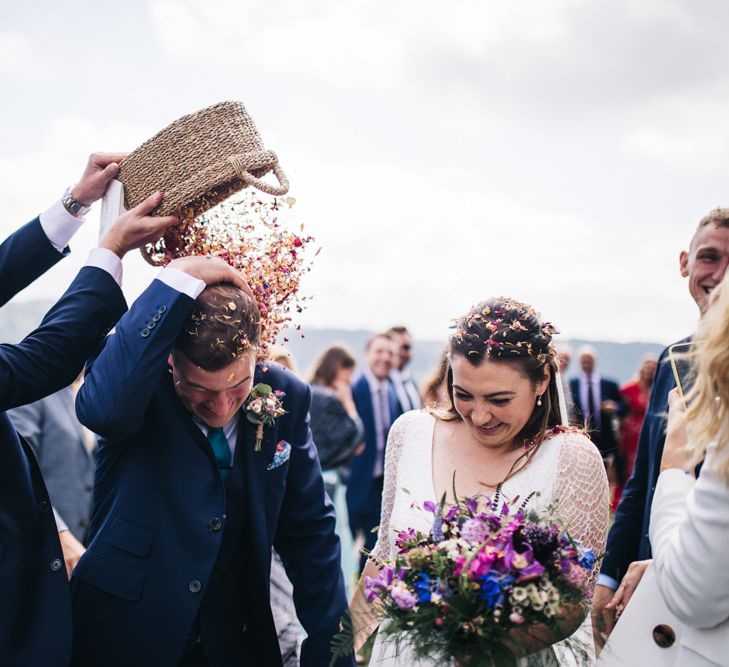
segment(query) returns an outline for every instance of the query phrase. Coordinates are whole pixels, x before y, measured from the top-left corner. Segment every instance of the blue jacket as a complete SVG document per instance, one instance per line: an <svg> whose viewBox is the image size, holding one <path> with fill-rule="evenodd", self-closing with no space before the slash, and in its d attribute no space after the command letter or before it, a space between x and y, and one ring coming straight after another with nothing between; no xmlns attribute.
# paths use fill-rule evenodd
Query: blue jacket
<svg viewBox="0 0 729 667"><path fill-rule="evenodd" d="M626 571L631 562L651 558L651 549L649 539L649 528L652 499L660 471L660 466L665 438L666 420L668 409L668 394L676 385L666 349L661 353L650 397L648 409L642 426L632 475L624 487L622 498L617 510L614 523L608 535L607 552L602 564L601 573L609 576L619 582ZM683 343L689 342L688 338L678 342Z"/></svg>
<svg viewBox="0 0 729 667"><path fill-rule="evenodd" d="M364 450L352 460L351 471L347 486L347 503L350 515L357 515L368 498L373 481L373 475L377 453L377 447L375 419L370 386L366 377L362 374L354 383L352 389L353 400L364 427ZM391 424L403 413L391 383L388 380L388 394Z"/></svg>
<svg viewBox="0 0 729 667"><path fill-rule="evenodd" d="M38 328L18 344L0 346L0 424L0 664L4 667L68 667L71 650L71 621L69 589L60 545L47 491L32 449L18 436L4 410L37 400L70 384L80 371L87 356L91 354L126 307L121 291L108 273L94 267L84 267L61 298L48 313ZM53 248L37 219L18 230L0 246L0 306L64 256Z"/></svg>
<svg viewBox="0 0 729 667"><path fill-rule="evenodd" d="M591 439L605 457L617 451L617 443L612 424L612 415L601 412L600 424L597 429L588 433ZM601 401L611 400L618 404L617 416L622 417L627 411L625 404L617 383L609 379L601 378L600 383ZM572 396L576 423L581 427L584 423L585 417L582 411L580 392L580 378L571 378L570 383L570 389Z"/></svg>
<svg viewBox="0 0 729 667"><path fill-rule="evenodd" d="M279 552L292 582L297 613L308 635L302 647L302 667L319 667L329 663L330 643L347 606L340 566L340 551L333 508L325 493L316 451L310 436L308 413L310 394L308 386L276 365L258 365L255 378L285 392L285 414L266 430L261 452L253 452L256 427L241 416L232 472L224 483L208 442L176 395L166 359L195 302L156 279L133 305L90 368L76 401L79 420L100 435L89 548L74 571L72 590L74 617L74 666L177 666L192 632L200 634L209 665L281 665L281 660L269 602L269 583L272 545ZM275 449L281 440L292 445L289 460L273 468ZM352 665L351 658L337 664Z"/></svg>

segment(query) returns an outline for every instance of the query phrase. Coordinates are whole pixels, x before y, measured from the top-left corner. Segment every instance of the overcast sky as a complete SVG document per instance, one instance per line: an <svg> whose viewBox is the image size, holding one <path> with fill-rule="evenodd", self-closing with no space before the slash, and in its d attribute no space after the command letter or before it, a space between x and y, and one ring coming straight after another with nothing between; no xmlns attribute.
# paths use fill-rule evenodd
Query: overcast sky
<svg viewBox="0 0 729 667"><path fill-rule="evenodd" d="M323 248L303 288L315 298L299 321L305 326L379 329L403 321L421 338L443 337L450 319L489 295L504 294L532 303L569 338L670 342L691 332L698 313L678 272L678 252L687 246L696 222L713 207L729 204L729 66L729 4L720 0L489 1L373 0L129 0L119 2L3 3L0 12L0 197L4 235L51 204L80 174L90 151L131 150L177 117L224 99L242 99L269 147L277 152L297 198L296 215ZM73 254L18 297L22 299L58 297L96 241L97 210L72 243ZM133 299L156 274L136 253L125 260L125 293Z"/></svg>

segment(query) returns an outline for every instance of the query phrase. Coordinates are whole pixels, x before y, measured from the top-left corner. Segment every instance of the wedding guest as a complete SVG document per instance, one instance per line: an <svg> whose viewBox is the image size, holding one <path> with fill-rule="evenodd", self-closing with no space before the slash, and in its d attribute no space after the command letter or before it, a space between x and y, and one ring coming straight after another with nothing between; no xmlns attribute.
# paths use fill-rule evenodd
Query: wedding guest
<svg viewBox="0 0 729 667"><path fill-rule="evenodd" d="M87 358L126 308L121 290L121 258L130 250L158 238L164 229L177 221L174 217L148 216L163 200L159 192L115 220L59 301L48 312L38 328L16 345L0 345L0 630L0 664L4 667L39 665L46 667L67 667L70 662L72 629L67 574L78 556L77 543L69 531L58 532L46 487L32 448L20 439L5 411L51 394L73 382ZM63 198L0 244L0 306L69 253L68 242L82 224L89 206L102 196L110 180L117 174L123 154L92 154L78 184L66 190ZM72 539L70 554L66 549L66 539Z"/></svg>
<svg viewBox="0 0 729 667"><path fill-rule="evenodd" d="M396 355L394 366L390 372L390 377L401 408L401 412L422 408L422 402L417 388L411 376L409 367L412 357L412 337L405 326L393 326L386 333L394 342L396 349Z"/></svg>
<svg viewBox="0 0 729 667"><path fill-rule="evenodd" d="M38 461L53 506L70 532L79 542L83 543L91 512L94 471L93 451L95 447L95 437L81 425L76 416L74 401L82 378L78 378L73 384L35 402L9 410L8 415L16 429L30 444Z"/></svg>
<svg viewBox="0 0 729 667"><path fill-rule="evenodd" d="M580 424L585 425L593 442L598 448L606 461L613 459L617 449L616 430L613 422L615 417L622 417L625 412L625 408L617 383L610 379L603 377L597 371L597 352L590 346L586 345L581 348L578 355L581 371L579 375L570 381L570 387L576 418Z"/></svg>
<svg viewBox="0 0 729 667"><path fill-rule="evenodd" d="M297 374L298 374L298 368L292 353L281 345L274 345L270 347L269 356L270 360Z"/></svg>
<svg viewBox="0 0 729 667"><path fill-rule="evenodd" d="M376 334L367 343L364 373L354 382L352 393L355 406L364 426L364 450L353 459L347 487L347 500L350 528L354 539L364 539L364 551L360 559L360 571L367 559L365 552L369 552L374 545L377 536L371 531L379 523L387 439L391 425L401 413L401 407L389 378L396 352L392 339L388 334Z"/></svg>
<svg viewBox="0 0 729 667"><path fill-rule="evenodd" d="M667 433L651 510L650 537L657 585L669 610L687 627L678 639L679 649L675 664L690 667L728 664L726 651L729 644L729 569L723 566L729 547L729 287L725 279L712 297L713 305L702 321L695 345L697 375L694 386L688 397L689 411L675 388L670 392ZM696 465L703 461L700 476L696 479Z"/></svg>
<svg viewBox="0 0 729 667"><path fill-rule="evenodd" d="M566 343L556 346L558 364L562 386L562 391L564 396L567 409L567 416L570 423L575 423L575 410L572 395L567 377L567 373L572 359L572 347Z"/></svg>
<svg viewBox="0 0 729 667"><path fill-rule="evenodd" d="M315 363L310 382L312 393L310 412L312 436L318 451L328 494L333 498L337 480L337 468L349 465L362 441L364 429L352 396L351 380L356 364L354 357L343 345L332 345L323 351Z"/></svg>
<svg viewBox="0 0 729 667"><path fill-rule="evenodd" d="M100 436L90 545L73 574L74 647L73 664L78 667L153 665L160 667L216 665L281 665L281 655L269 601L272 545L280 555L293 586L296 610L307 635L301 650L301 667L319 667L330 662L330 646L346 607L334 513L326 494L309 426L310 388L292 373L275 364L257 363L260 326L258 307L240 274L219 258L188 256L171 261L124 315L90 367L77 399L78 418ZM274 422L258 428L255 410L244 407L255 386L264 384L273 389ZM342 658L337 665L352 665L352 658Z"/></svg>
<svg viewBox="0 0 729 667"><path fill-rule="evenodd" d="M615 619L615 610L619 604L627 604L622 592L635 589L651 559L651 545L649 540L651 503L659 472L665 436L669 392L676 386L668 351L675 346L685 347L691 338L686 338L665 349L660 355L644 423L641 430L632 476L626 484L608 538L607 550L593 600L592 610L596 644L601 647L612 629ZM729 261L729 207L712 211L700 221L691 239L688 249L680 252L679 259L680 274L687 279L688 289L703 318L708 309L710 292L722 281ZM619 594L615 592L622 580L626 585ZM612 601L612 606L606 610L606 605Z"/></svg>
<svg viewBox="0 0 729 667"><path fill-rule="evenodd" d="M620 389L627 411L621 423L621 431L617 457L618 469L618 483L614 486L611 506L611 511L615 511L622 495L624 483L631 475L637 451L638 441L648 404L649 397L657 367L657 357L650 355L643 360L638 373L638 378L626 384Z"/></svg>
<svg viewBox="0 0 729 667"><path fill-rule="evenodd" d="M443 405L448 400L447 377L448 366L447 347L442 352L435 368L423 383L422 398L423 405L427 407L431 407Z"/></svg>

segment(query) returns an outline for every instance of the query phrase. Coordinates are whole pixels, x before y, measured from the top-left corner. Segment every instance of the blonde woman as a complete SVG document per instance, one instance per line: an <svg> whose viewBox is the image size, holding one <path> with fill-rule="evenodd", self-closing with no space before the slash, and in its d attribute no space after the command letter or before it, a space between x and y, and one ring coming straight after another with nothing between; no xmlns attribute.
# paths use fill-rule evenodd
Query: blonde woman
<svg viewBox="0 0 729 667"><path fill-rule="evenodd" d="M653 549L655 576L668 609L686 626L678 639L680 645L674 664L690 667L702 665L729 665L729 569L725 566L729 549L729 287L724 280L714 295L714 303L702 321L696 349L697 380L688 398L689 410L685 409L683 399L674 391L669 397L668 429L658 482L651 511L650 538ZM698 480L695 475L696 465L704 460Z"/></svg>

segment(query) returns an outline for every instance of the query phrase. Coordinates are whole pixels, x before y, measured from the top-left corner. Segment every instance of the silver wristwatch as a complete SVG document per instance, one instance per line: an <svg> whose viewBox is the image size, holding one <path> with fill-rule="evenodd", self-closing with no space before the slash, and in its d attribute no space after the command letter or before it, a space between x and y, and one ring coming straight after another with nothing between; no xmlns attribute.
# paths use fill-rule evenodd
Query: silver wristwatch
<svg viewBox="0 0 729 667"><path fill-rule="evenodd" d="M82 204L72 197L72 187L68 187L64 193L61 201L66 210L72 215L76 217L82 217L87 214L91 207Z"/></svg>

